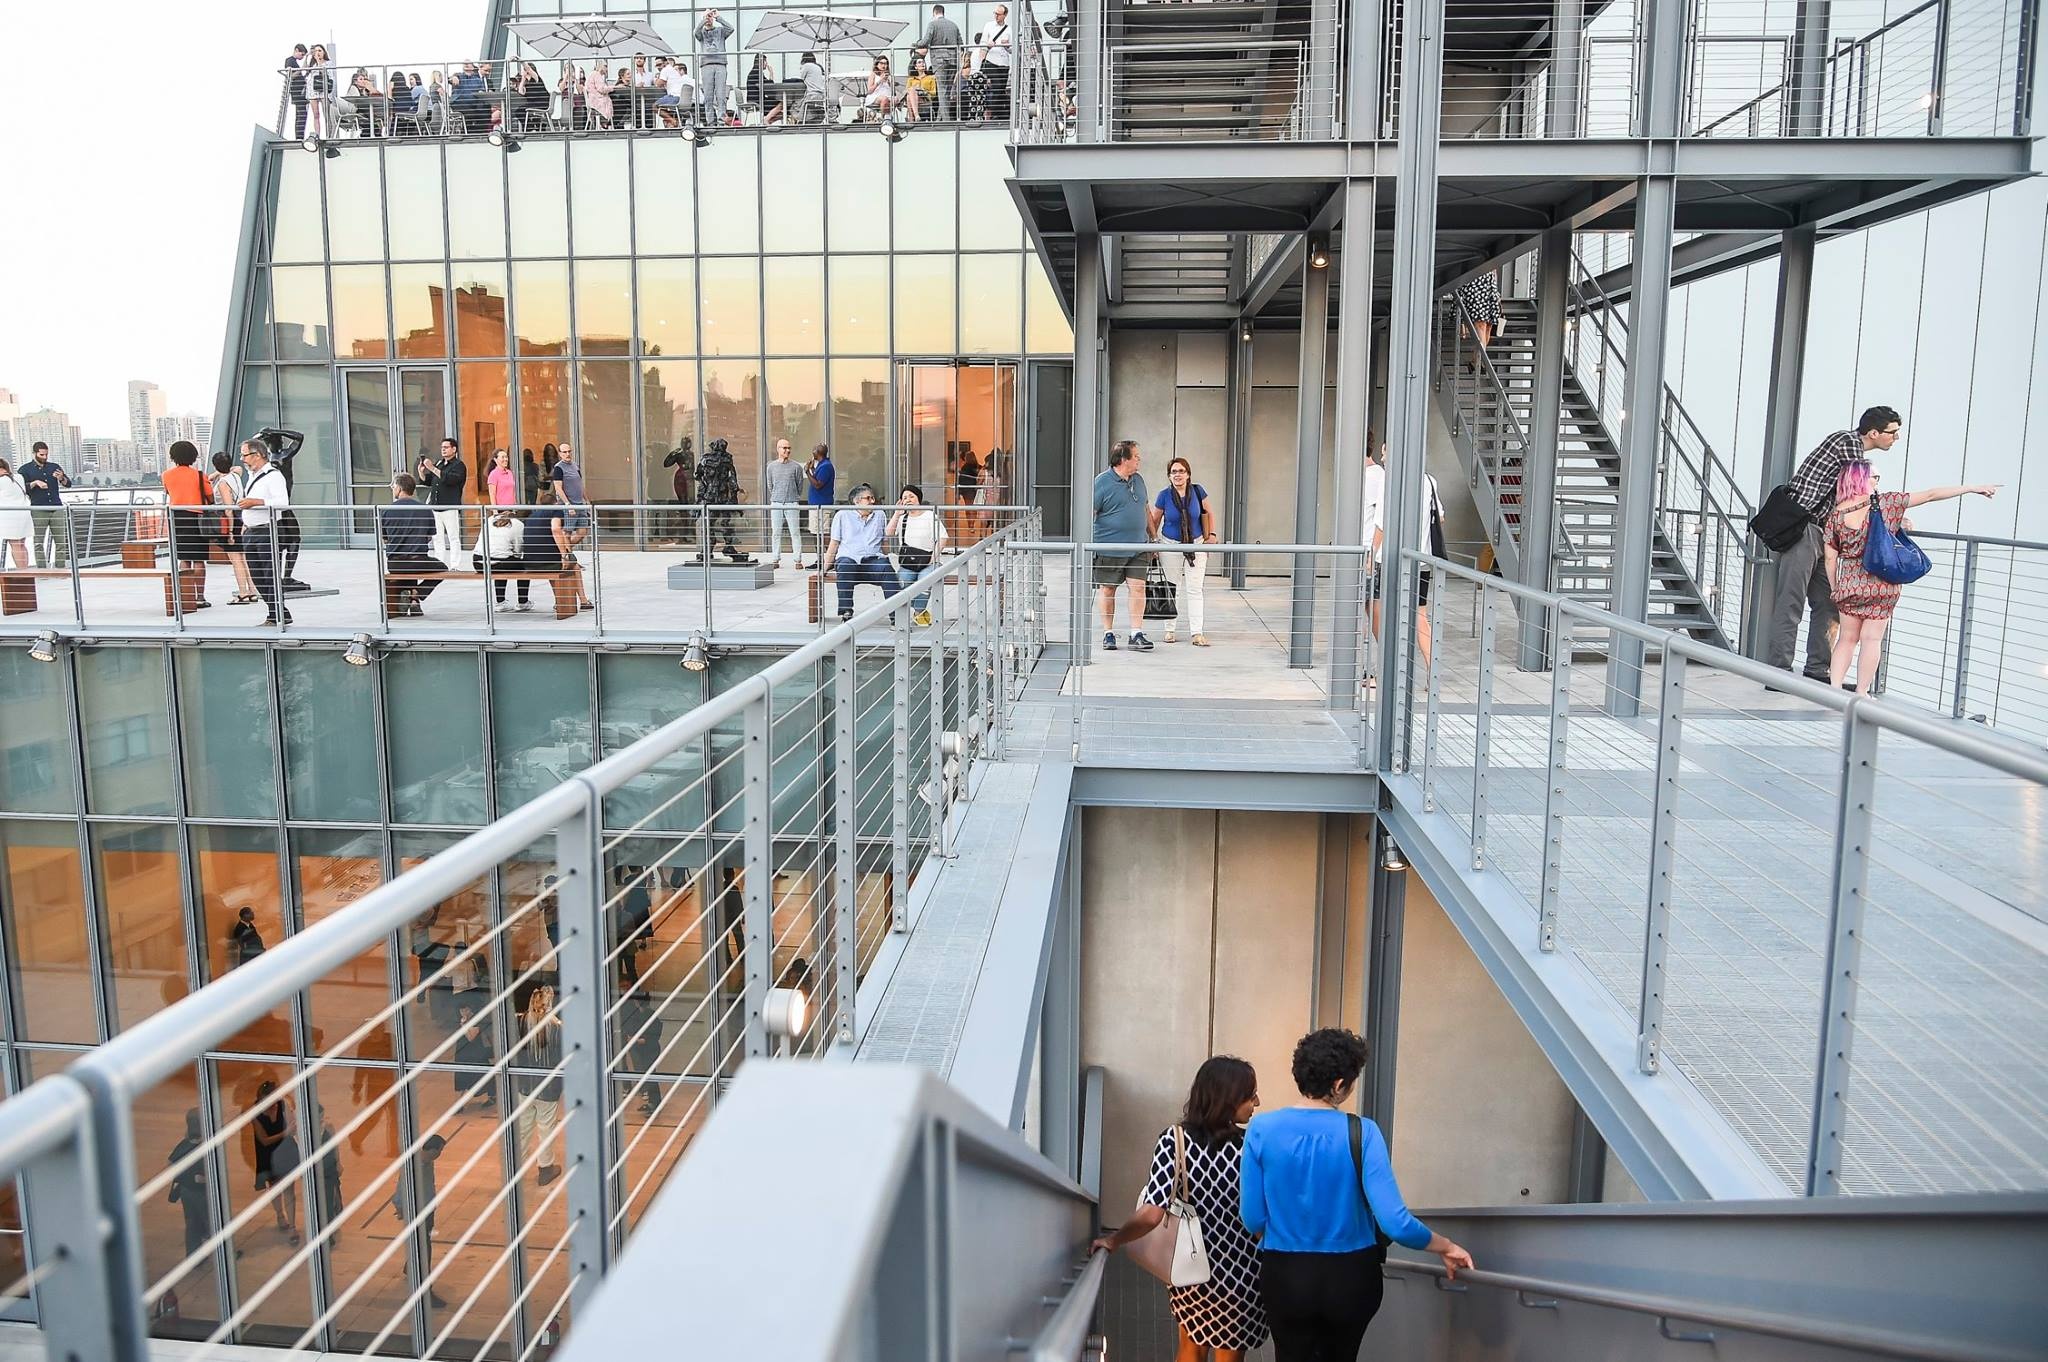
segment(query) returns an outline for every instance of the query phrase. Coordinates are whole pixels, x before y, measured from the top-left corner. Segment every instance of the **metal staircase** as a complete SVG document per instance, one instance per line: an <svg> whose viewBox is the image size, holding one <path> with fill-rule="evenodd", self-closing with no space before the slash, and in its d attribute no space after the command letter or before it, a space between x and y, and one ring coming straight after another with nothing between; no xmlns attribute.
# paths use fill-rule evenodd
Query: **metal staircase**
<svg viewBox="0 0 2048 1362"><path fill-rule="evenodd" d="M1118 5L1107 14L1106 91L1114 140L1177 141L1188 139L1281 140L1301 136L1301 95L1308 63L1308 7L1257 0L1215 0L1198 4L1151 1Z"/></svg>
<svg viewBox="0 0 2048 1362"><path fill-rule="evenodd" d="M1619 542L1621 429L1626 324L1575 260L1557 451L1554 590L1609 610L1615 605L1615 565ZM1649 625L1678 630L1727 648L1735 631L1749 557L1749 502L1676 397L1667 388L1652 545ZM1457 302L1445 299L1438 310L1437 402L1468 474L1473 497L1503 573L1514 574L1519 566L1523 473L1532 452L1528 434L1535 400L1535 304L1527 299L1503 299L1503 326L1484 353L1477 350Z"/></svg>

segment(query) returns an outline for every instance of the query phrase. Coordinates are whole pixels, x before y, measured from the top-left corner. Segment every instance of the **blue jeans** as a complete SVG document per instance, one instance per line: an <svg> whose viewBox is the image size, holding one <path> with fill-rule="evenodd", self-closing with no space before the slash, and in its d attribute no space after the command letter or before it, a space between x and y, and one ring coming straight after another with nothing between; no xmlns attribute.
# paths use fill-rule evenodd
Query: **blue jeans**
<svg viewBox="0 0 2048 1362"><path fill-rule="evenodd" d="M885 598L896 593L901 585L893 568L885 557L875 557L857 561L840 556L834 563L838 596L838 613L842 616L851 615L855 586L864 583L875 585L883 591Z"/></svg>

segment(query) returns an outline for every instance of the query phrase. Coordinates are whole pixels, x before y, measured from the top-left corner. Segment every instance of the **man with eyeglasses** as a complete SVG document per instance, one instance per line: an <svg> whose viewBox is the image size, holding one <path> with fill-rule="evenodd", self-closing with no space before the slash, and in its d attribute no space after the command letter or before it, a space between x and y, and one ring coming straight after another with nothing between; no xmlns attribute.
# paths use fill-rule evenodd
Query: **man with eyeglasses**
<svg viewBox="0 0 2048 1362"><path fill-rule="evenodd" d="M1809 616L1803 675L1830 684L1830 662L1838 617L1827 576L1823 540L1825 523L1835 504L1836 486L1845 464L1891 450L1903 432L1900 414L1888 406L1875 406L1863 412L1855 429L1833 432L1804 458L1791 480L1793 496L1808 518L1798 541L1776 555L1777 580L1767 663L1790 671L1802 614Z"/></svg>

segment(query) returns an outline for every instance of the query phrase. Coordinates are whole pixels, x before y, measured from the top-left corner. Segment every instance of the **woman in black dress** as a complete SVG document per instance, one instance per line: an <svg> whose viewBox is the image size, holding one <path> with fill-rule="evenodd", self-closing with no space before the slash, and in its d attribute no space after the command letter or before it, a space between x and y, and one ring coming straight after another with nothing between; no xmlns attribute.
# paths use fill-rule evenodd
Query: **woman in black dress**
<svg viewBox="0 0 2048 1362"><path fill-rule="evenodd" d="M1259 1284L1258 1246L1239 1218L1243 1126L1258 1107L1257 1078L1251 1064L1231 1056L1212 1056L1197 1070L1179 1123L1163 1132L1156 1143L1149 1177L1134 1215L1117 1231L1094 1241L1092 1248L1109 1252L1158 1230L1184 1176L1184 1197L1199 1218L1210 1267L1209 1281L1170 1289L1170 1305L1179 1330L1175 1362L1238 1362L1265 1342L1269 1330Z"/></svg>
<svg viewBox="0 0 2048 1362"><path fill-rule="evenodd" d="M276 1185L279 1189L271 1203L278 1228L295 1248L300 1244L300 1236L296 1221L296 1185L291 1179L298 1169L299 1157L296 1139L291 1130L292 1105L287 1097L270 1100L278 1085L266 1078L257 1089L256 1102L263 1105L253 1119L252 1126L256 1167L255 1186L258 1192Z"/></svg>

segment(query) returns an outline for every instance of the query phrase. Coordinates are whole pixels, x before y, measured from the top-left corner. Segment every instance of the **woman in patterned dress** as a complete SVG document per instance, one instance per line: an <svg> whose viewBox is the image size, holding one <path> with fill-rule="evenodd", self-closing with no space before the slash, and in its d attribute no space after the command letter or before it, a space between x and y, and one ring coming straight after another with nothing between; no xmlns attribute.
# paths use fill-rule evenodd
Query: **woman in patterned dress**
<svg viewBox="0 0 2048 1362"><path fill-rule="evenodd" d="M1836 504L1829 514L1823 536L1826 567L1832 598L1839 614L1839 629L1830 660L1831 685L1842 686L1853 660L1857 666L1857 693L1870 693L1887 629L1903 587L1872 576L1862 566L1868 539L1868 518L1873 506L1894 533L1903 528L1908 508L1974 493L1992 499L1998 490L1998 485L1952 485L1912 493L1876 491L1876 475L1869 460L1848 461L1837 479Z"/></svg>
<svg viewBox="0 0 2048 1362"><path fill-rule="evenodd" d="M1502 300L1498 275L1489 271L1470 281L1457 290L1456 299L1467 319L1479 350L1483 352L1489 345L1500 324L1502 316ZM1467 360L1467 368L1476 370L1478 360Z"/></svg>
<svg viewBox="0 0 2048 1362"><path fill-rule="evenodd" d="M1251 1064L1232 1056L1213 1056L1203 1063L1192 1082L1180 1123L1163 1131L1156 1144L1149 1177L1134 1215L1116 1232L1096 1240L1092 1247L1108 1253L1155 1230L1165 1218L1165 1207L1174 1194L1176 1166L1176 1131L1184 1132L1186 1197L1199 1217L1211 1269L1208 1282L1170 1289L1170 1305L1179 1329L1175 1362L1237 1362L1266 1340L1268 1329L1258 1285L1258 1247L1239 1217L1242 1128L1258 1106L1257 1079Z"/></svg>

